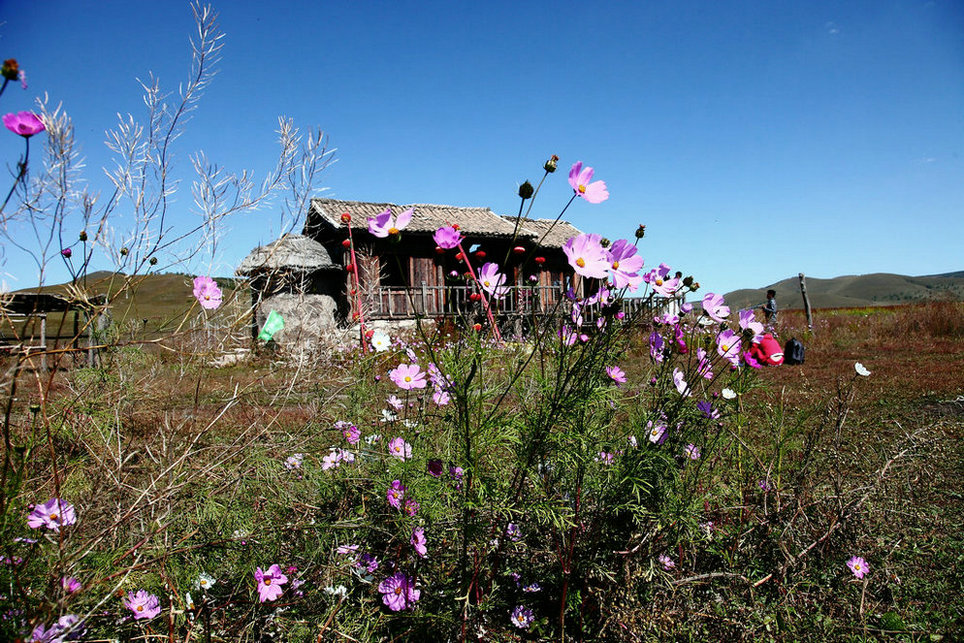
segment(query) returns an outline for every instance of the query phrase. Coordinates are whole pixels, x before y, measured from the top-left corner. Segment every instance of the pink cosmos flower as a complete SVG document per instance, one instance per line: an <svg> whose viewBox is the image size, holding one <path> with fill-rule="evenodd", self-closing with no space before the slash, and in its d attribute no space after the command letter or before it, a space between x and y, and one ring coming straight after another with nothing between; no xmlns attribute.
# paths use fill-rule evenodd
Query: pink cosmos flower
<svg viewBox="0 0 964 643"><path fill-rule="evenodd" d="M506 276L498 271L498 265L492 262L488 262L482 266L478 274L478 279L481 286L491 297L498 299L502 299L509 291L505 284Z"/></svg>
<svg viewBox="0 0 964 643"><path fill-rule="evenodd" d="M675 563L672 558L666 555L659 555L658 559L661 565L665 571L669 571L675 567Z"/></svg>
<svg viewBox="0 0 964 643"><path fill-rule="evenodd" d="M45 503L36 506L28 517L28 526L35 529L44 527L58 534L61 527L76 524L76 514L73 505L57 498L52 498Z"/></svg>
<svg viewBox="0 0 964 643"><path fill-rule="evenodd" d="M753 334L752 341L756 342L764 333L764 328L763 324L755 320L755 312L751 309L746 309L739 311L739 325L742 330L747 331Z"/></svg>
<svg viewBox="0 0 964 643"><path fill-rule="evenodd" d="M410 541L416 552L420 557L425 558L427 555L427 541L424 535L424 527L415 527Z"/></svg>
<svg viewBox="0 0 964 643"><path fill-rule="evenodd" d="M124 604L133 614L135 620L143 619L148 620L157 616L161 611L160 603L158 597L143 590L139 590L135 593L129 592Z"/></svg>
<svg viewBox="0 0 964 643"><path fill-rule="evenodd" d="M679 368L674 368L673 373L673 381L675 387L682 396L687 397L691 395L690 387L689 386L685 379L685 374Z"/></svg>
<svg viewBox="0 0 964 643"><path fill-rule="evenodd" d="M590 203L597 204L609 198L609 194L607 190L606 185L603 181L599 181L591 182L593 177L594 171L592 167L587 166L584 168L582 162L578 161L571 167L569 175L569 183L576 194Z"/></svg>
<svg viewBox="0 0 964 643"><path fill-rule="evenodd" d="M76 578L72 577L61 577L61 586L65 591L66 593L71 594L76 592L82 589L82 585Z"/></svg>
<svg viewBox="0 0 964 643"><path fill-rule="evenodd" d="M404 498L407 487L400 482L400 480L394 480L389 487L386 494L388 503L392 507L397 509L401 507L401 503Z"/></svg>
<svg viewBox="0 0 964 643"><path fill-rule="evenodd" d="M342 421L335 422L335 427L341 430L344 437L351 444L356 444L360 439L360 431L358 427L350 423Z"/></svg>
<svg viewBox="0 0 964 643"><path fill-rule="evenodd" d="M730 308L724 304L724 296L714 293L707 293L702 300L703 311L714 321L722 323L726 317L730 315Z"/></svg>
<svg viewBox="0 0 964 643"><path fill-rule="evenodd" d="M717 350L719 355L730 362L734 366L739 366L742 346L740 337L729 329L725 329L716 336Z"/></svg>
<svg viewBox="0 0 964 643"><path fill-rule="evenodd" d="M386 401L388 405L396 410L400 410L403 408L404 404L396 395L391 395Z"/></svg>
<svg viewBox="0 0 964 643"><path fill-rule="evenodd" d="M670 267L666 263L661 263L658 268L652 270L643 276L643 280L651 286L656 293L666 297L672 297L680 287L681 281L678 277L669 278Z"/></svg>
<svg viewBox="0 0 964 643"><path fill-rule="evenodd" d="M869 566L863 557L853 556L847 561L847 565L857 579L862 579L869 571Z"/></svg>
<svg viewBox="0 0 964 643"><path fill-rule="evenodd" d="M262 571L261 567L257 567L254 575L257 583L257 589L261 603L277 600L284 593L280 586L288 582L288 578L282 571L279 565L275 564L270 566L267 571Z"/></svg>
<svg viewBox="0 0 964 643"><path fill-rule="evenodd" d="M414 213L413 207L405 211L393 218L390 207L383 212L375 217L368 219L368 228L370 233L374 236L380 238L386 238L390 236L397 236L401 230L405 228L410 222Z"/></svg>
<svg viewBox="0 0 964 643"><path fill-rule="evenodd" d="M684 449L684 455L688 458L692 460L698 460L701 456L701 451L700 447L691 443L686 445Z"/></svg>
<svg viewBox="0 0 964 643"><path fill-rule="evenodd" d="M612 264L610 252L601 246L601 235L584 233L567 240L563 247L569 263L578 275L602 279L607 277L608 272Z"/></svg>
<svg viewBox="0 0 964 643"><path fill-rule="evenodd" d="M41 119L33 113L28 111L22 111L18 113L11 113L5 114L2 118L4 125L12 132L26 138L30 137L45 130L45 126Z"/></svg>
<svg viewBox="0 0 964 643"><path fill-rule="evenodd" d="M414 608L414 603L420 599L420 590L415 589L414 581L402 572L398 572L380 582L378 589L383 594L382 601L392 611L398 611Z"/></svg>
<svg viewBox="0 0 964 643"><path fill-rule="evenodd" d="M193 294L203 309L215 309L219 307L222 302L222 292L215 281L211 277L205 276L199 276L194 278L193 283Z"/></svg>
<svg viewBox="0 0 964 643"><path fill-rule="evenodd" d="M450 394L446 391L438 389L433 392L433 402L438 406L444 406L449 404L451 400Z"/></svg>
<svg viewBox="0 0 964 643"><path fill-rule="evenodd" d="M706 379L712 380L714 376L712 369L712 366L709 360L707 351L702 347L697 349L698 366L697 367L697 374L701 375Z"/></svg>
<svg viewBox="0 0 964 643"><path fill-rule="evenodd" d="M610 268L610 278L615 288L621 288L628 287L630 291L636 291L643 278L638 273L644 262L643 258L637 254L637 247L625 239L619 239L613 243L609 250L612 261Z"/></svg>
<svg viewBox="0 0 964 643"><path fill-rule="evenodd" d="M649 337L650 351L651 358L657 362L662 362L664 359L664 352L665 342L662 336L654 330Z"/></svg>
<svg viewBox="0 0 964 643"><path fill-rule="evenodd" d="M407 516L413 517L417 515L420 508L420 504L416 501L412 499L406 499L404 506L404 511Z"/></svg>
<svg viewBox="0 0 964 643"><path fill-rule="evenodd" d="M654 444L660 445L667 439L667 427L661 423L647 422L648 436L649 441Z"/></svg>
<svg viewBox="0 0 964 643"><path fill-rule="evenodd" d="M412 448L410 444L405 441L402 437L395 437L388 443L388 451L391 456L403 461L411 458Z"/></svg>
<svg viewBox="0 0 964 643"><path fill-rule="evenodd" d="M458 230L451 226L444 226L437 229L433 236L435 243L440 247L444 249L452 249L457 247L461 241L462 237Z"/></svg>
<svg viewBox="0 0 964 643"><path fill-rule="evenodd" d="M609 366L605 369L607 374L618 386L627 381L627 378L625 372L617 366Z"/></svg>
<svg viewBox="0 0 964 643"><path fill-rule="evenodd" d="M400 388L404 390L418 389L425 388L427 384L425 374L417 364L401 364L397 367L389 372L390 379Z"/></svg>

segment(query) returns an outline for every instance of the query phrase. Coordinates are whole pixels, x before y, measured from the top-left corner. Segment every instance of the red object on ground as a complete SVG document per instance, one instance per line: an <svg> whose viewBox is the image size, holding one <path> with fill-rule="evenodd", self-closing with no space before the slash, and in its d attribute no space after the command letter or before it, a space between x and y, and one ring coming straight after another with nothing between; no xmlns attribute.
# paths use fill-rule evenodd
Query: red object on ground
<svg viewBox="0 0 964 643"><path fill-rule="evenodd" d="M759 343L754 343L749 353L762 364L769 365L779 365L783 363L783 348L769 332L763 336Z"/></svg>

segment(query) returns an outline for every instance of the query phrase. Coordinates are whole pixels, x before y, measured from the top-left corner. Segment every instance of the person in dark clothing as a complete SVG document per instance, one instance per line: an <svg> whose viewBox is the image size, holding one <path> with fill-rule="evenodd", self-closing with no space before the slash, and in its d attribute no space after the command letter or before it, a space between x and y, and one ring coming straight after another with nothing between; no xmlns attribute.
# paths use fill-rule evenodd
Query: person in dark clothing
<svg viewBox="0 0 964 643"><path fill-rule="evenodd" d="M766 292L767 301L765 305L760 306L764 312L765 322L768 326L771 326L777 322L777 305L775 299L776 291L771 289Z"/></svg>

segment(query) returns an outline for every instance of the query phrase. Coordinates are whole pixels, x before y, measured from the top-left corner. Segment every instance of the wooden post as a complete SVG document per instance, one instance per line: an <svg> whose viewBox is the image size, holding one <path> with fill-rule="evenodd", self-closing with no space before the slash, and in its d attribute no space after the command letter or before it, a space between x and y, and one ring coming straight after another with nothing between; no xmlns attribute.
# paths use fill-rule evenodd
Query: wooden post
<svg viewBox="0 0 964 643"><path fill-rule="evenodd" d="M799 275L799 280L804 306L805 313L808 327L811 333L813 331L812 314L809 299L807 293L804 273L800 272Z"/></svg>
<svg viewBox="0 0 964 643"><path fill-rule="evenodd" d="M426 281L421 281L421 315L428 315L427 302L427 285Z"/></svg>
<svg viewBox="0 0 964 643"><path fill-rule="evenodd" d="M45 374L47 371L47 360L46 355L47 347L46 324L46 314L40 314L41 322L41 328L40 332L41 336L41 369Z"/></svg>

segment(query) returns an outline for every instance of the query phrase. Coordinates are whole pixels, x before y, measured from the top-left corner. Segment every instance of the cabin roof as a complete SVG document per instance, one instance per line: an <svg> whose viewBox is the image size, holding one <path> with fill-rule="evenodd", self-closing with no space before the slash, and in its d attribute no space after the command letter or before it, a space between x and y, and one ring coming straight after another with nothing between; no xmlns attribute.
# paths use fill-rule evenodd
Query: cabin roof
<svg viewBox="0 0 964 643"><path fill-rule="evenodd" d="M250 275L258 272L282 270L311 272L317 270L329 268L339 268L332 261L328 252L321 243L304 235L296 234L286 234L277 240L269 244L255 248L241 263L235 273L241 275Z"/></svg>

